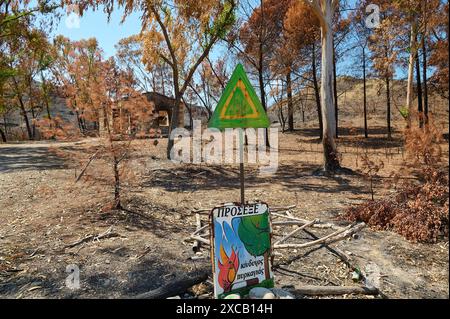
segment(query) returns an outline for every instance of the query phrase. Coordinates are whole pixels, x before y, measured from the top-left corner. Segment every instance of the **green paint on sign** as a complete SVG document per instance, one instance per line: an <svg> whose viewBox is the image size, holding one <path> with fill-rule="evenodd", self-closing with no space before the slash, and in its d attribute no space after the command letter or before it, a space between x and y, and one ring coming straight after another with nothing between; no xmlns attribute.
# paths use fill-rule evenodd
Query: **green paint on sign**
<svg viewBox="0 0 450 319"><path fill-rule="evenodd" d="M266 128L270 126L269 120L253 88L250 83L242 65L238 63L229 81L209 122L208 126L221 129L226 128Z"/></svg>

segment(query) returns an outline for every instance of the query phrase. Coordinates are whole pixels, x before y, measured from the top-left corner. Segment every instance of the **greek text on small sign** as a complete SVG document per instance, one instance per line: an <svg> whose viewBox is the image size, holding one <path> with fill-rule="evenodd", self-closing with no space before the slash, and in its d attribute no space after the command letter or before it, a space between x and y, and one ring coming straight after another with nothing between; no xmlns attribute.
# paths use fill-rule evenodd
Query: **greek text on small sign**
<svg viewBox="0 0 450 319"><path fill-rule="evenodd" d="M269 212L269 208L267 204L261 202L243 205L231 203L212 209L212 248L215 298L222 298L229 294L234 293L246 294L250 288L258 286L269 288L273 287L273 276L270 265L271 241L271 230Z"/></svg>

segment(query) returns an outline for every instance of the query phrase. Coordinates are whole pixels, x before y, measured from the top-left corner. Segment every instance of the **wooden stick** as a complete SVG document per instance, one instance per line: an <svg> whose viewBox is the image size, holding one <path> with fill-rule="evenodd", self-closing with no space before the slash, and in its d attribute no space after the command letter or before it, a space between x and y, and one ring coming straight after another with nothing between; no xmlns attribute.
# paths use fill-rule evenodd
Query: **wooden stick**
<svg viewBox="0 0 450 319"><path fill-rule="evenodd" d="M332 253L336 255L349 267L354 270L357 269L351 263L350 258L347 254L337 247L331 247L328 245L324 245L325 248ZM316 235L308 230L304 229L304 232L311 236L314 240L319 239Z"/></svg>
<svg viewBox="0 0 450 319"><path fill-rule="evenodd" d="M285 212L288 217L296 217L292 215L288 209L286 212ZM296 226L293 226L294 229Z"/></svg>
<svg viewBox="0 0 450 319"><path fill-rule="evenodd" d="M314 220L309 223L307 223L297 228L291 232L281 239L274 243L274 245L280 244L284 242L288 239L296 234L305 228L312 225L313 224L317 222L317 220Z"/></svg>
<svg viewBox="0 0 450 319"><path fill-rule="evenodd" d="M133 299L160 299L169 297L183 293L189 288L193 286L206 280L211 269L202 269L198 271L191 272L182 277L158 288L138 295L133 297Z"/></svg>
<svg viewBox="0 0 450 319"><path fill-rule="evenodd" d="M356 287L348 286L302 286L288 291L296 295L308 295L315 296L322 295L320 296L329 295L334 295L355 294L375 295L379 294L379 290L374 287L354 286Z"/></svg>
<svg viewBox="0 0 450 319"><path fill-rule="evenodd" d="M143 253L141 253L138 257L137 255L137 259L141 259L142 258L151 251L153 247L147 247L149 248L145 249Z"/></svg>
<svg viewBox="0 0 450 319"><path fill-rule="evenodd" d="M210 241L207 239L203 238L199 236L190 236L189 240L190 239L191 239L199 241L206 244L206 245L210 245Z"/></svg>
<svg viewBox="0 0 450 319"><path fill-rule="evenodd" d="M279 252L273 251L272 254L274 256L283 257L284 255L283 254Z"/></svg>
<svg viewBox="0 0 450 319"><path fill-rule="evenodd" d="M303 221L289 220L287 221L276 221L272 222L272 225L275 226L298 225L300 226L312 222L310 221ZM329 223L325 223L316 222L316 223L311 225L310 227L314 228L327 229L332 228L330 229L341 230L344 228Z"/></svg>
<svg viewBox="0 0 450 319"><path fill-rule="evenodd" d="M120 236L118 233L112 232L112 227L111 227L106 231L98 235L89 235L77 241L72 243L65 246L65 248L72 248L80 244L87 242L91 240L93 241L98 240L105 238L117 237Z"/></svg>
<svg viewBox="0 0 450 319"><path fill-rule="evenodd" d="M100 150L100 149L98 150L92 155L91 156L86 164L77 178L75 182L75 183L79 181L84 174L90 164L94 159Z"/></svg>
<svg viewBox="0 0 450 319"><path fill-rule="evenodd" d="M211 212L212 208L198 208L200 209L195 209L190 212L193 213L198 213L203 214L207 213L209 214Z"/></svg>
<svg viewBox="0 0 450 319"><path fill-rule="evenodd" d="M284 215L276 213L270 213L276 217L280 217L288 219L294 221L301 222L299 223L289 223L287 220L285 224L280 223L282 222L276 221L271 224L276 225L298 225L301 224L310 223L311 221L304 219L292 216L293 215L289 213L289 215ZM338 230L342 229L343 228L330 223L322 223L318 218L316 223L310 226L312 227L325 229L323 228L330 228Z"/></svg>
<svg viewBox="0 0 450 319"><path fill-rule="evenodd" d="M291 216L275 213L270 212L272 213L270 214L276 217L280 217L285 218L291 220L299 221L304 223L308 223L309 221L307 220ZM320 220L317 221L320 222Z"/></svg>
<svg viewBox="0 0 450 319"><path fill-rule="evenodd" d="M194 235L193 236L197 235L203 230L209 227L209 225L205 225L203 226L199 229L195 229L197 230L190 235Z"/></svg>
<svg viewBox="0 0 450 319"><path fill-rule="evenodd" d="M312 228L327 229L331 228L332 229L337 230L341 230L344 228L330 223L317 223L311 226Z"/></svg>
<svg viewBox="0 0 450 319"><path fill-rule="evenodd" d="M296 217L292 215L289 210L286 210L286 215L290 217Z"/></svg>
<svg viewBox="0 0 450 319"><path fill-rule="evenodd" d="M301 244L284 244L274 245L274 249L302 248L304 248L319 244L327 245L344 239L350 236L365 227L365 223L360 223L356 225L350 225L345 228L332 233L321 238L317 240Z"/></svg>
<svg viewBox="0 0 450 319"><path fill-rule="evenodd" d="M285 221L274 221L273 220L272 225L278 226L277 225L281 226L284 225L302 225L307 224L307 222L294 220L289 220Z"/></svg>

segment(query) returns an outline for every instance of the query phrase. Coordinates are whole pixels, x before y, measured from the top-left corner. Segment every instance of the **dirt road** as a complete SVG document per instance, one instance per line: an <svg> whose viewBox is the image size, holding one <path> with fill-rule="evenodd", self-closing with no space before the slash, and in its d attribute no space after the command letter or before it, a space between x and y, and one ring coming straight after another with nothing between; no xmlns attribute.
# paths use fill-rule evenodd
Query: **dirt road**
<svg viewBox="0 0 450 319"><path fill-rule="evenodd" d="M0 172L8 172L16 170L26 171L27 170L42 170L58 168L64 168L64 161L48 150L54 145L47 143L20 143L18 144L0 145ZM61 143L56 143L57 147L61 147Z"/></svg>

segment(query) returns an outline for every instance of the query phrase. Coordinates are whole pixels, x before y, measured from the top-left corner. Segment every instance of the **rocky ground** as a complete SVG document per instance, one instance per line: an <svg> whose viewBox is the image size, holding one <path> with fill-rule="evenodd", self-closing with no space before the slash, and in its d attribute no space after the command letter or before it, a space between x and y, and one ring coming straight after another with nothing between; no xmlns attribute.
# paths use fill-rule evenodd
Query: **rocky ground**
<svg viewBox="0 0 450 319"><path fill-rule="evenodd" d="M81 171L80 161L85 164L99 140L87 139L76 142L38 142L0 145L0 298L127 298L158 287L173 280L187 272L209 264L209 251L205 248L195 255L190 243L183 240L195 229L195 216L191 213L194 208L209 208L221 203L239 200L239 178L237 165L176 164L165 159L165 139L155 147L152 140L134 141L136 147L124 181L124 211L107 209L112 197L108 163L94 160L81 180L75 184L75 178ZM296 205L290 211L294 216L340 223L339 216L344 208L371 198L368 183L360 174L347 174L328 177L312 174L321 164L321 147L312 129L305 128L292 133L280 134L279 168L273 176L259 176L257 166L246 166L246 195L249 200L263 200L271 206ZM358 236L333 245L350 255L353 264L388 298L448 298L448 239L434 244L414 244L391 232L377 232L366 228ZM325 247L285 251L275 257L275 282L277 288L305 285L359 285L351 279L353 271ZM369 140L363 140L351 130L344 130L338 142L343 165L356 171L360 168L359 158L363 150L376 160L386 162L380 174L386 177L403 166L404 150L398 133L391 142L384 139L380 129L374 128ZM211 281L206 281L180 297L212 297ZM66 285L70 264L80 269L80 289L71 290ZM87 236L103 233L111 228L115 236L90 241L71 247L67 246ZM380 197L392 192L388 178L375 182L375 196ZM369 296L345 295L338 298L374 298ZM294 240L307 241L308 235L302 234ZM441 146L448 155L448 141Z"/></svg>

